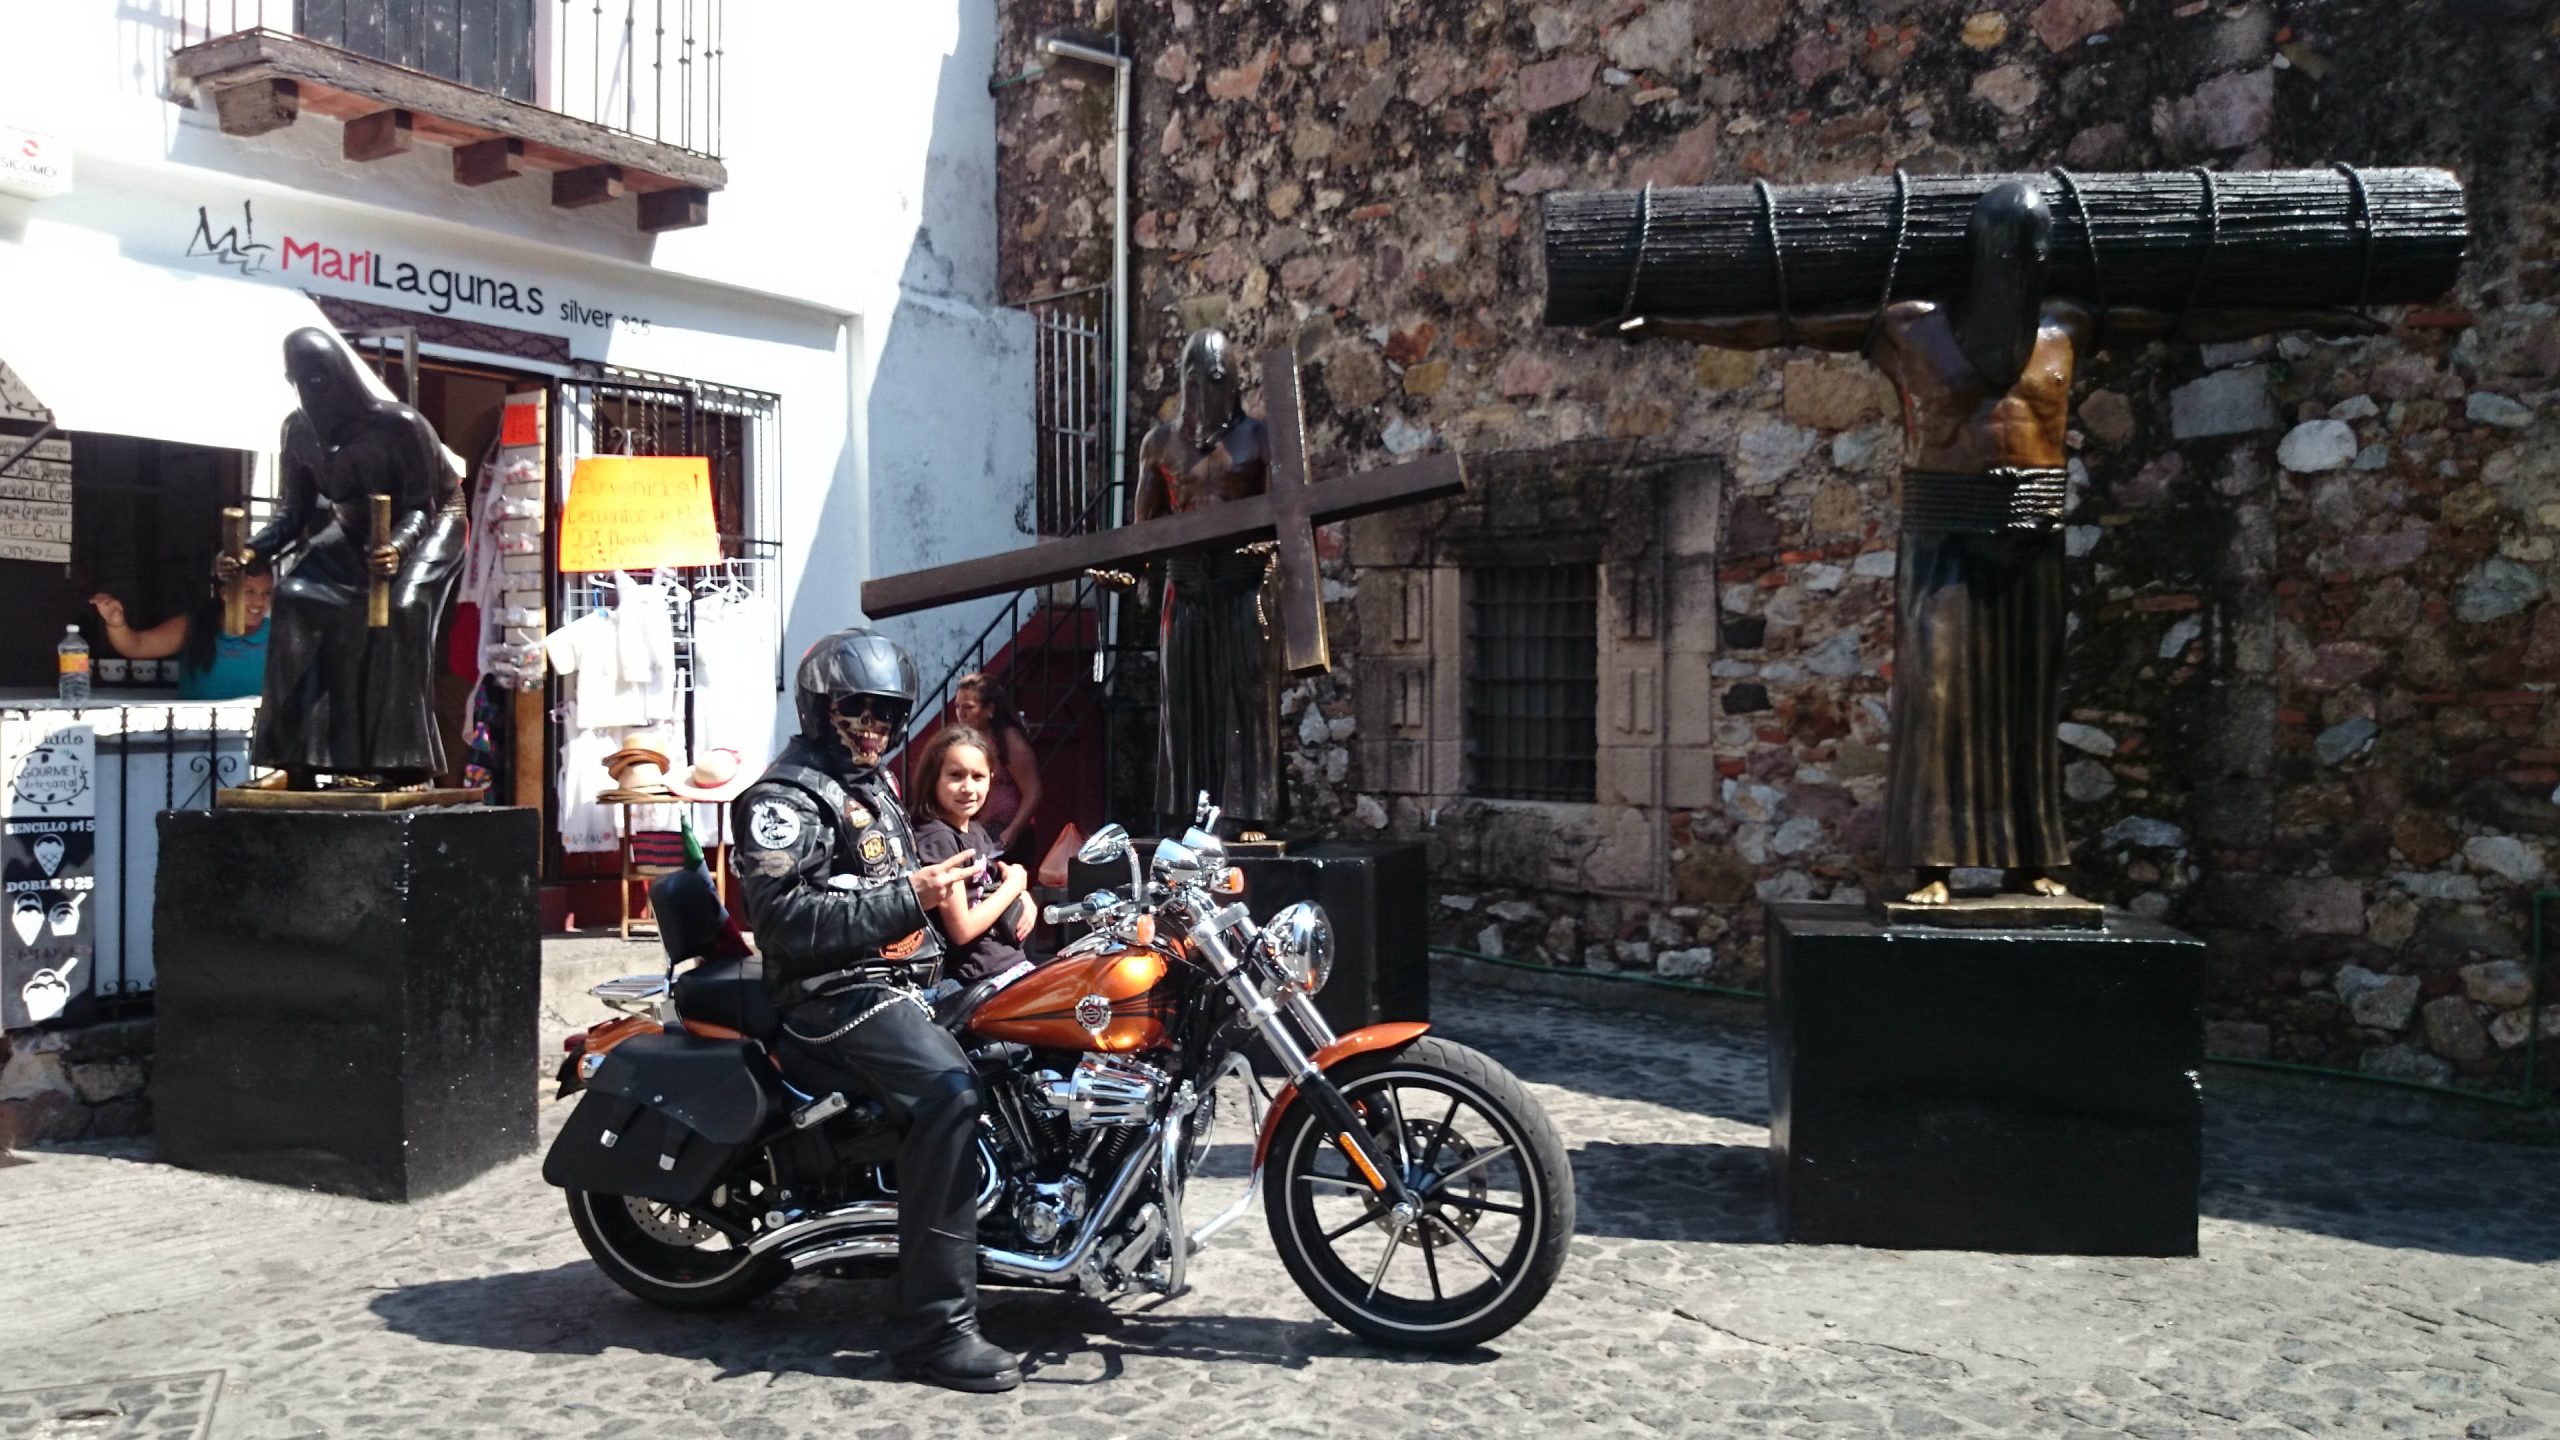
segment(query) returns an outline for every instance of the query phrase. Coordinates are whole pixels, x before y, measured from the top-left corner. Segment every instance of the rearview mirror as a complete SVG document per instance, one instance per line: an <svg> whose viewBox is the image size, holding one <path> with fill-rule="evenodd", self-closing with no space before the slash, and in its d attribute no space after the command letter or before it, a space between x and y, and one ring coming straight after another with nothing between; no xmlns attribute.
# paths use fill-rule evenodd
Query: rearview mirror
<svg viewBox="0 0 2560 1440"><path fill-rule="evenodd" d="M1124 827L1115 822L1104 826L1082 845L1076 857L1085 864L1103 864L1117 859L1129 852L1131 839Z"/></svg>

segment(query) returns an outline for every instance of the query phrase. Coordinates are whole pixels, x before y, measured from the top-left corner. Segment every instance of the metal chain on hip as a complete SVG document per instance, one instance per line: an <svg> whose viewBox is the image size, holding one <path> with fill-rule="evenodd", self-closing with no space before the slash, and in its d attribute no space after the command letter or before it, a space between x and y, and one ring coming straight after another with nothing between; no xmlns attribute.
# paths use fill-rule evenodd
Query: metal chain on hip
<svg viewBox="0 0 2560 1440"><path fill-rule="evenodd" d="M1254 592L1254 604L1258 630L1267 641L1274 633L1271 619L1267 613L1266 598L1277 572L1278 562L1278 542L1274 539L1250 542L1238 548L1238 554L1259 554L1265 557L1265 565Z"/></svg>
<svg viewBox="0 0 2560 1440"><path fill-rule="evenodd" d="M785 1032L804 1043L815 1045L827 1043L843 1037L884 1011L900 1004L914 1004L930 1015L930 1008L917 993L909 989L891 985L892 994L864 1011L838 1028L822 1036L811 1036L785 1025Z"/></svg>

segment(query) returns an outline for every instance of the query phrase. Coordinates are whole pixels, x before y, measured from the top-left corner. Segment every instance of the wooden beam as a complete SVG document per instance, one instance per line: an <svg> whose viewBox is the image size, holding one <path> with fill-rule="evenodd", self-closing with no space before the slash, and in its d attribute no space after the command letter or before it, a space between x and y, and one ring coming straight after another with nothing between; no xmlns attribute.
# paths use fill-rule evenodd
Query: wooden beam
<svg viewBox="0 0 2560 1440"><path fill-rule="evenodd" d="M1269 495L1255 495L1145 521L928 569L865 580L860 589L860 608L874 620L1080 577L1087 568L1120 567L1135 561L1203 549L1226 548L1271 534L1275 511ZM1434 452L1389 469L1352 474L1316 483L1309 498L1309 520L1318 524L1344 520L1411 503L1464 493L1464 466L1455 454Z"/></svg>
<svg viewBox="0 0 2560 1440"><path fill-rule="evenodd" d="M464 186L480 186L516 176L523 171L523 141L512 137L493 139L455 147L452 152L454 182Z"/></svg>
<svg viewBox="0 0 2560 1440"><path fill-rule="evenodd" d="M352 162L369 162L408 152L412 148L414 119L410 112L400 109L387 109L350 120L344 126L342 148L343 157Z"/></svg>
<svg viewBox="0 0 2560 1440"><path fill-rule="evenodd" d="M699 187L678 187L642 193L638 198L638 224L641 231L653 233L699 226L707 224L709 192Z"/></svg>
<svg viewBox="0 0 2560 1440"><path fill-rule="evenodd" d="M611 201L624 196L625 188L621 167L613 165L597 165L553 173L552 203L559 208L581 208Z"/></svg>
<svg viewBox="0 0 2560 1440"><path fill-rule="evenodd" d="M1320 570L1315 549L1298 374L1293 348L1273 347L1262 354L1265 426L1270 448L1266 491L1272 502L1282 638L1287 667L1292 674L1322 673L1330 670L1329 640L1322 607Z"/></svg>
<svg viewBox="0 0 2560 1440"><path fill-rule="evenodd" d="M292 125L300 113L298 84L288 79L267 78L220 88L212 95L220 129L226 134L243 137L261 135Z"/></svg>

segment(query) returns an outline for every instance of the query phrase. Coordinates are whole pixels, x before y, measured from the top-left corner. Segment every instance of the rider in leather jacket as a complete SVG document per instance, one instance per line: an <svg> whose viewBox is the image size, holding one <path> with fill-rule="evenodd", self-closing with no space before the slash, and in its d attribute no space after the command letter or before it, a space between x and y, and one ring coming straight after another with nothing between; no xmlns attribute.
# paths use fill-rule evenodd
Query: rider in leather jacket
<svg viewBox="0 0 2560 1440"><path fill-rule="evenodd" d="M941 947L927 916L975 864L969 851L934 866L918 866L906 814L880 762L904 735L916 694L916 666L897 644L869 629L853 627L817 641L796 672L799 731L760 779L733 802L733 868L784 1026L781 1050L796 1078L875 1098L906 1128L897 1164L901 1271L897 1331L910 1338L895 1355L901 1372L932 1383L973 1391L1010 1390L1021 1381L1018 1360L977 1333L973 1138L981 1104L974 1070L955 1039L933 1020L918 991L933 982Z"/></svg>

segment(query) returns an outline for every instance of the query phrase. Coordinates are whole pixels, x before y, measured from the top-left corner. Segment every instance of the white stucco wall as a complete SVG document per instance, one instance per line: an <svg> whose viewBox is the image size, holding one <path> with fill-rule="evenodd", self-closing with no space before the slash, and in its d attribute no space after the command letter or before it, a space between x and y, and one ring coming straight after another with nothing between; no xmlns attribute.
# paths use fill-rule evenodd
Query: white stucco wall
<svg viewBox="0 0 2560 1440"><path fill-rule="evenodd" d="M411 153L361 165L342 159L339 123L313 115L270 135L238 140L162 97L178 4L116 0L13 0L0 6L0 120L65 138L76 160L73 194L39 202L0 197L0 244L106 250L177 268L225 269L197 240L199 210L219 238L249 209L260 243L296 239L486 275L544 293L539 315L453 305L453 315L568 337L576 357L779 393L787 648L860 618L856 598L863 577L1026 544L1032 437L1030 321L995 305L993 0L906 4L728 4L720 147L731 177L704 227L652 237L637 230L632 199L575 211L554 210L542 174L472 189L453 184L448 150L421 141ZM930 683L996 606L985 602L900 623ZM428 310L424 297L376 294L357 283L285 268L272 251L258 280ZM184 317L168 317L169 337L183 344Z"/></svg>

